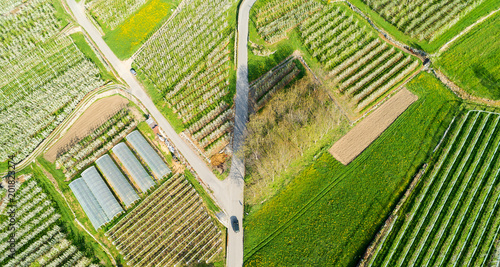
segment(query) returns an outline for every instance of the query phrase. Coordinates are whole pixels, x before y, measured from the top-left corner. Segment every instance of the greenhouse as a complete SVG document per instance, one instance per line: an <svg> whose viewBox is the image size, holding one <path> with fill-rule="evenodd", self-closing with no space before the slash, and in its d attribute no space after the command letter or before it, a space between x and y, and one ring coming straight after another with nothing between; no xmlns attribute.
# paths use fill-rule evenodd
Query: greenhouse
<svg viewBox="0 0 500 267"><path fill-rule="evenodd" d="M88 217L96 230L109 221L108 217L102 208L99 204L97 200L90 190L86 183L83 179L79 178L70 183L69 186Z"/></svg>
<svg viewBox="0 0 500 267"><path fill-rule="evenodd" d="M155 183L135 156L125 143L120 143L112 148L113 153L115 154L126 170L130 176L130 177L140 189L142 192L146 192L149 189L155 185Z"/></svg>
<svg viewBox="0 0 500 267"><path fill-rule="evenodd" d="M160 156L157 153L151 146L149 143L142 135L139 131L135 130L126 137L127 140L137 152L140 156L150 168L153 174L157 179L161 179L171 172Z"/></svg>
<svg viewBox="0 0 500 267"><path fill-rule="evenodd" d="M133 188L127 179L122 173L108 154L107 154L97 159L96 164L99 169L108 182L119 197L124 203L127 208L136 201L140 199L138 195Z"/></svg>
<svg viewBox="0 0 500 267"><path fill-rule="evenodd" d="M124 211L98 172L96 168L92 166L84 171L81 175L83 179L97 200L99 204L103 209L110 220L114 218L117 215Z"/></svg>

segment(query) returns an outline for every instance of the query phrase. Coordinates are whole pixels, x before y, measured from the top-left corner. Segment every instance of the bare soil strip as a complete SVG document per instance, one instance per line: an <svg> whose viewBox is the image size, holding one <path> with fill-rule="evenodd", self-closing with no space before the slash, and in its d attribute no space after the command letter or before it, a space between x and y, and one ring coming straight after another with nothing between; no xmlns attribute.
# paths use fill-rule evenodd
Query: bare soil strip
<svg viewBox="0 0 500 267"><path fill-rule="evenodd" d="M128 100L118 95L107 97L99 100L94 103L82 114L65 134L53 145L50 148L44 156L48 160L52 162L56 161L57 154L67 149L71 145L82 139L91 133L95 128L99 126L121 109L127 106Z"/></svg>
<svg viewBox="0 0 500 267"><path fill-rule="evenodd" d="M343 164L346 165L352 161L359 155L374 141L413 103L419 98L404 88L396 94L358 124L332 146L329 151L332 155L335 158Z"/></svg>

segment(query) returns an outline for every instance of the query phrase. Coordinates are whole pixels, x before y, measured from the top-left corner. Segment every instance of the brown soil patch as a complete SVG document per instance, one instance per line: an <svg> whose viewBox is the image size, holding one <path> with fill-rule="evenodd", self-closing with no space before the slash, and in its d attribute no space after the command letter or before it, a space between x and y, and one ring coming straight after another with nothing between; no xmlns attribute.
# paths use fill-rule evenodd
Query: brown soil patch
<svg viewBox="0 0 500 267"><path fill-rule="evenodd" d="M181 173L184 173L185 167L186 166L176 161L172 161L173 168L172 172L177 174Z"/></svg>
<svg viewBox="0 0 500 267"><path fill-rule="evenodd" d="M104 98L99 100L94 103L87 109L83 113L75 122L67 132L53 145L50 148L44 156L48 160L52 162L56 160L57 155L66 151L74 144L93 132L93 130L102 124L113 115L128 104L128 100L118 95Z"/></svg>
<svg viewBox="0 0 500 267"><path fill-rule="evenodd" d="M332 146L329 151L335 158L345 165L349 164L353 160L360 154L375 140L414 102L419 98L404 88L386 102L382 104L379 108L369 115L352 129Z"/></svg>

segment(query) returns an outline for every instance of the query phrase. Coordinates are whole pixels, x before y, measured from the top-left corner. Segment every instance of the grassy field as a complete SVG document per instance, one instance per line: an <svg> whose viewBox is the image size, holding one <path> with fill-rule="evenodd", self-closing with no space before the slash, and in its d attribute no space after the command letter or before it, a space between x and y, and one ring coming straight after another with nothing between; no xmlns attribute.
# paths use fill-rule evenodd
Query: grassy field
<svg viewBox="0 0 500 267"><path fill-rule="evenodd" d="M129 58L134 52L138 50L143 43L167 20L173 12L180 1L178 0L151 0L143 6L115 29L113 31L105 25L100 25L105 33L104 39L109 46L118 58L123 59Z"/></svg>
<svg viewBox="0 0 500 267"><path fill-rule="evenodd" d="M352 265L356 263L394 205L407 186L411 178L425 161L457 111L460 103L441 83L427 73L422 73L409 83L406 87L419 96L419 100L415 103L378 139L359 157L346 167L335 160L330 154L324 153L291 182L280 194L260 207L245 207L249 215L244 219L245 235L245 266L281 266L300 265L323 266L331 265L342 266Z"/></svg>
<svg viewBox="0 0 500 267"><path fill-rule="evenodd" d="M455 41L450 48L438 57L435 63L448 77L457 83L457 85L471 94L481 97L500 100L500 38L498 38L498 32L500 28L500 13L495 14L466 34ZM496 37L491 36L497 32Z"/></svg>
<svg viewBox="0 0 500 267"><path fill-rule="evenodd" d="M61 29L67 25L71 22L74 21L71 16L67 13L61 1L59 0L51 0L47 1L50 2L54 8L55 8L56 12L55 16L57 17L59 21L59 25L58 25Z"/></svg>
<svg viewBox="0 0 500 267"><path fill-rule="evenodd" d="M385 30L393 37L397 40L413 47L418 48L430 53L437 51L444 44L458 34L464 29L482 17L499 8L500 6L500 2L495 0L486 0L480 5L471 11L445 32L430 42L426 41L420 41L416 38L412 38L405 34L383 18L377 13L371 9L361 0L350 0L350 2L358 8L371 19L374 24Z"/></svg>
<svg viewBox="0 0 500 267"><path fill-rule="evenodd" d="M0 162L0 173L3 173L8 171L8 165L9 167L8 161L3 161L5 162Z"/></svg>

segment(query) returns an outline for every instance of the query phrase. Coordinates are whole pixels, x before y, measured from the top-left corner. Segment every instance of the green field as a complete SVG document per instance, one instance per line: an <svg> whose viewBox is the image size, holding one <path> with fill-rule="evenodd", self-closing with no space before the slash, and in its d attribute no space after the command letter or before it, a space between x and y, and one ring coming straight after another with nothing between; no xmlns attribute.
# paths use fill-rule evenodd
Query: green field
<svg viewBox="0 0 500 267"><path fill-rule="evenodd" d="M399 197L405 190L410 180L427 158L457 111L460 103L443 85L429 74L423 72L406 86L420 97L398 120L359 157L348 166L342 165L326 152L320 155L316 161L299 175L278 195L259 207L245 207L249 215L244 219L245 235L245 266L289 266L294 265L327 266L336 265L340 266L353 265L357 262Z"/></svg>
<svg viewBox="0 0 500 267"><path fill-rule="evenodd" d="M469 32L455 41L450 48L441 54L437 59L435 63L437 67L460 87L469 93L480 97L500 100L500 39L498 33L500 29L500 13L497 13L485 21L478 25Z"/></svg>
<svg viewBox="0 0 500 267"><path fill-rule="evenodd" d="M500 221L497 216L500 197L500 189L498 181L500 177L499 146L500 114L473 110L458 117L450 127L450 131L445 137L446 146L439 148L423 177L405 205L398 213L398 217L384 241L377 249L368 265L373 266L426 266L431 265L448 266L466 263L467 266L486 266L494 253L493 249L499 233Z"/></svg>
<svg viewBox="0 0 500 267"><path fill-rule="evenodd" d="M116 28L112 30L105 25L101 24L100 25L105 34L104 39L109 46L118 58L122 59L126 59L133 55L141 46L170 16L180 1L178 0L150 0L136 12L132 15Z"/></svg>

